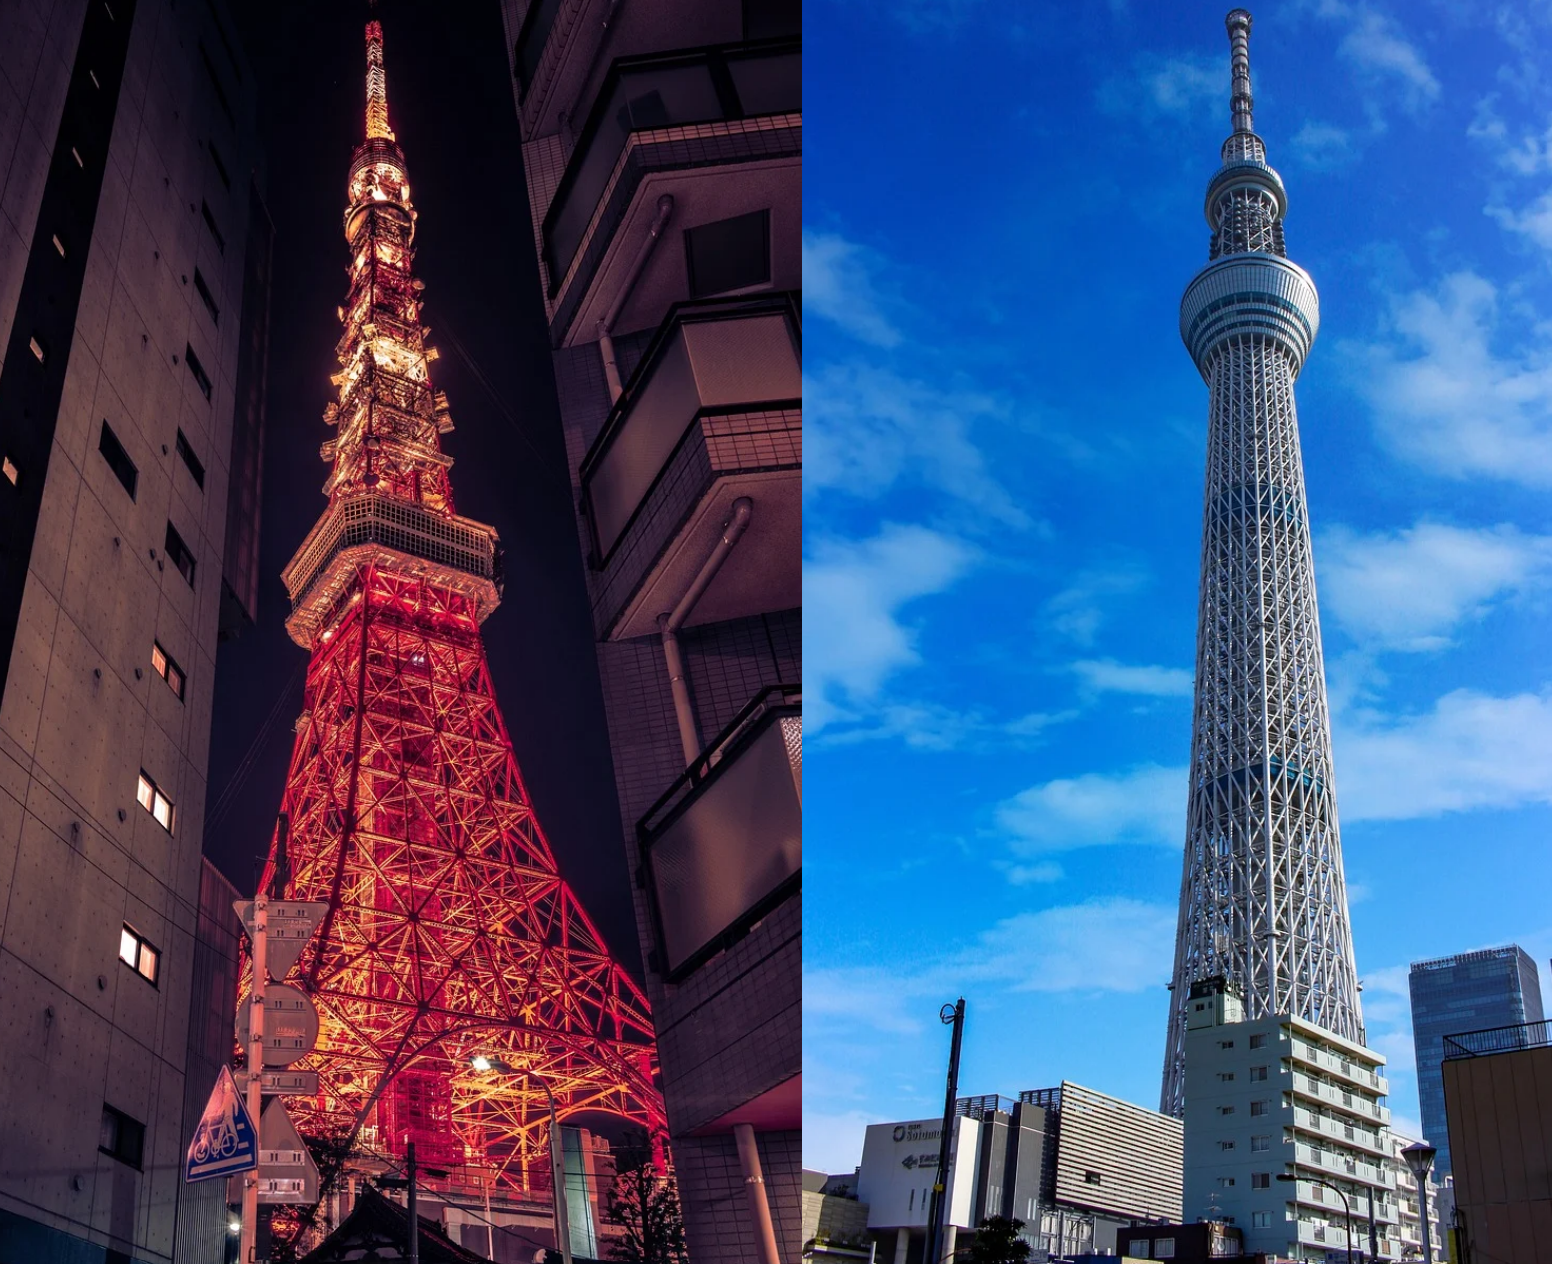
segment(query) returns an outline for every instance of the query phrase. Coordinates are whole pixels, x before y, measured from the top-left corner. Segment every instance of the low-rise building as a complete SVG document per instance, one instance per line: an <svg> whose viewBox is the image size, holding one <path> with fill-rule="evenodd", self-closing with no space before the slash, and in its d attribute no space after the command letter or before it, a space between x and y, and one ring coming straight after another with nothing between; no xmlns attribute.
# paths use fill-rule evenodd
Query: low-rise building
<svg viewBox="0 0 1552 1264"><path fill-rule="evenodd" d="M802 1184L801 1231L804 1259L871 1257L867 1229L868 1205L858 1200L854 1175L841 1178L803 1168L801 1175Z"/></svg>

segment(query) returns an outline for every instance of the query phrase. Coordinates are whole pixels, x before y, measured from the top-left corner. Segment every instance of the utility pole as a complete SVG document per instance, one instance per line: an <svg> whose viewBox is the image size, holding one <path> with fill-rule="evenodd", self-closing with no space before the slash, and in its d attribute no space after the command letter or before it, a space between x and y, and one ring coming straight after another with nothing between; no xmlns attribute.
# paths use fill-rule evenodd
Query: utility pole
<svg viewBox="0 0 1552 1264"><path fill-rule="evenodd" d="M409 1229L408 1264L419 1264L419 1238L417 1192L417 1172L415 1148L415 1141L409 1140L406 1145L407 1203Z"/></svg>
<svg viewBox="0 0 1552 1264"><path fill-rule="evenodd" d="M267 938L267 898L262 887L255 895L252 918L249 1041L247 1052L247 1108L256 1128L262 1116L265 993L267 970L266 952ZM240 1264L256 1264L256 1234L258 1210L258 1168L244 1173L241 1221Z"/></svg>
<svg viewBox="0 0 1552 1264"><path fill-rule="evenodd" d="M940 1012L940 1020L953 1028L943 1121L941 1130L938 1163L933 1184L926 1243L927 1251L924 1264L941 1264L943 1226L946 1218L947 1180L957 1092L957 1082L965 1012L965 1001L961 996L955 1005L944 1004Z"/></svg>

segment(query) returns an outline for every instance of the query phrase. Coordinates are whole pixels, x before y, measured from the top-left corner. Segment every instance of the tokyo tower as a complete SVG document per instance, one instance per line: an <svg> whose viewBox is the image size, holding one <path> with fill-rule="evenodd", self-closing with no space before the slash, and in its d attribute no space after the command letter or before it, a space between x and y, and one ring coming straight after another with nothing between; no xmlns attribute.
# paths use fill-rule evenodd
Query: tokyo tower
<svg viewBox="0 0 1552 1264"><path fill-rule="evenodd" d="M402 1155L412 1140L422 1163L478 1166L515 1192L548 1185L547 1102L551 1092L561 1116L603 1111L657 1133L664 1126L650 1009L560 876L523 784L488 672L479 626L501 598L500 550L493 528L457 515L440 435L452 429L445 395L433 389L412 254L416 225L404 155L389 125L380 23L367 24L366 129L350 163L344 228L351 255L334 401L325 410L326 509L282 574L293 604L287 630L312 656L281 808L288 826L282 874L288 899L328 901L326 918L288 978L311 996L322 1018L317 1048L298 1067L318 1070L319 1093L287 1102L302 1135L350 1139L359 1150ZM470 1068L479 1054L503 1069L493 1076ZM273 843L264 883L274 876L277 853Z"/></svg>
<svg viewBox="0 0 1552 1264"><path fill-rule="evenodd" d="M1248 47L1251 15L1237 8L1226 19L1231 44L1233 132L1222 147L1222 165L1208 185L1204 211L1212 231L1209 261L1188 286L1181 306L1181 334L1210 392L1194 716L1187 829L1161 1110L1181 1115L1186 1004L1192 983L1222 975L1241 992L1247 1019L1289 1012L1362 1044L1363 1036L1332 776L1330 729L1294 385L1318 329L1318 296L1309 274L1286 258L1283 223L1288 201L1282 180L1266 161L1264 142L1253 130Z"/></svg>

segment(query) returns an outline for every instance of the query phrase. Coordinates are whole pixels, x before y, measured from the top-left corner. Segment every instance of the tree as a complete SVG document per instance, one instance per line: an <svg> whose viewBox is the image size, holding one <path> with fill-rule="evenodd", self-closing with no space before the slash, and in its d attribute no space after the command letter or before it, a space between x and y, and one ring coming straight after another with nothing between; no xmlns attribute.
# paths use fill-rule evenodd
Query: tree
<svg viewBox="0 0 1552 1264"><path fill-rule="evenodd" d="M688 1264L682 1216L675 1184L671 1176L658 1170L650 1141L643 1131L630 1131L615 1152L616 1173L608 1198L609 1215L624 1231L610 1249L610 1257L622 1264Z"/></svg>
<svg viewBox="0 0 1552 1264"><path fill-rule="evenodd" d="M998 1216L985 1218L977 1229L970 1246L955 1255L962 1255L968 1264L1023 1264L1030 1258L1031 1246L1028 1241L1018 1236L1024 1225L1024 1221Z"/></svg>

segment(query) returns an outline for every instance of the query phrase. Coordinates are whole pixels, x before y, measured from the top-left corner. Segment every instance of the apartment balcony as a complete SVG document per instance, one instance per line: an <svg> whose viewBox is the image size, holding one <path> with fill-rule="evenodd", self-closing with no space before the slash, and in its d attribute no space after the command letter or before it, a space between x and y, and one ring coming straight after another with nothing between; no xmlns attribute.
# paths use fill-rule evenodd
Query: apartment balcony
<svg viewBox="0 0 1552 1264"><path fill-rule="evenodd" d="M1339 1225L1346 1219L1342 1198L1335 1192L1325 1186L1301 1179L1291 1186L1296 1189L1295 1199L1301 1206L1318 1208L1335 1219ZM1355 1190L1346 1193L1355 1224L1362 1220L1366 1230L1368 1215L1367 1196ZM1398 1221L1394 1202L1383 1200L1375 1201L1374 1208L1376 1224L1392 1225Z"/></svg>
<svg viewBox="0 0 1552 1264"><path fill-rule="evenodd" d="M598 325L619 297L630 300L615 318L617 330L655 326L669 303L684 296L690 275L692 298L719 291L696 282L685 231L747 215L766 214L765 255L725 288L798 288L801 276L801 43L796 39L778 39L619 59L610 69L552 197L541 229L541 253L552 310L551 337L557 347L596 340ZM672 221L636 277L636 263L665 194L673 198Z"/></svg>
<svg viewBox="0 0 1552 1264"><path fill-rule="evenodd" d="M638 877L648 894L656 943L652 965L671 982L679 982L745 935L760 920L800 888L802 848L801 775L801 687L778 685L759 694L637 823L642 864Z"/></svg>
<svg viewBox="0 0 1552 1264"><path fill-rule="evenodd" d="M1291 1074L1294 1091L1316 1098L1338 1110L1350 1113L1367 1121L1389 1126L1390 1110L1360 1093L1355 1093L1344 1087L1316 1079L1296 1071Z"/></svg>
<svg viewBox="0 0 1552 1264"><path fill-rule="evenodd" d="M1377 1165L1363 1162L1303 1143L1295 1143L1293 1160L1295 1164L1318 1169L1322 1174L1363 1184L1389 1189L1395 1187L1390 1169Z"/></svg>
<svg viewBox="0 0 1552 1264"><path fill-rule="evenodd" d="M1294 1128L1311 1132L1349 1146L1388 1158L1389 1150L1379 1133L1350 1123L1319 1115L1296 1107L1294 1113Z"/></svg>
<svg viewBox="0 0 1552 1264"><path fill-rule="evenodd" d="M1383 1076L1368 1070L1359 1064L1320 1049L1294 1036L1290 1043L1292 1055L1295 1059L1326 1071L1330 1075L1349 1081L1381 1096L1388 1096L1388 1080Z"/></svg>
<svg viewBox="0 0 1552 1264"><path fill-rule="evenodd" d="M758 298L684 303L671 310L580 467L582 509L590 528L595 626L601 639L624 639L657 633L657 616L674 610L722 534L737 499L753 502L748 528L688 617L689 626L801 605L801 351L797 296L784 294Z"/></svg>

